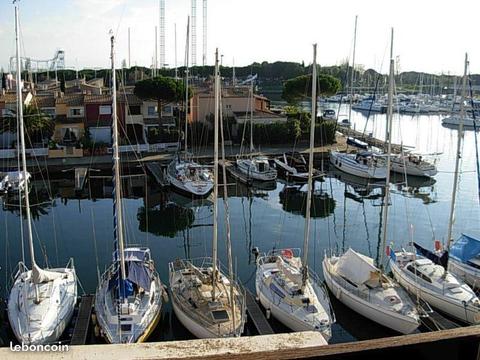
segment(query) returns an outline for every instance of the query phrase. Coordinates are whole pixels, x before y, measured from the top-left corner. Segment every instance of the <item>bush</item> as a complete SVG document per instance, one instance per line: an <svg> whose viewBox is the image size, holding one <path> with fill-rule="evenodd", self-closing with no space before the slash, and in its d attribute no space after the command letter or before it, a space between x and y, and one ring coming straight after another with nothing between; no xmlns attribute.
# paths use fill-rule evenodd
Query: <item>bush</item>
<svg viewBox="0 0 480 360"><path fill-rule="evenodd" d="M335 136L336 126L335 122L331 121L320 121L315 128L315 145L320 146L332 144L335 142Z"/></svg>
<svg viewBox="0 0 480 360"><path fill-rule="evenodd" d="M169 130L161 128L156 128L152 129L148 132L147 137L149 143L158 143L177 142L179 139L179 134L178 130Z"/></svg>

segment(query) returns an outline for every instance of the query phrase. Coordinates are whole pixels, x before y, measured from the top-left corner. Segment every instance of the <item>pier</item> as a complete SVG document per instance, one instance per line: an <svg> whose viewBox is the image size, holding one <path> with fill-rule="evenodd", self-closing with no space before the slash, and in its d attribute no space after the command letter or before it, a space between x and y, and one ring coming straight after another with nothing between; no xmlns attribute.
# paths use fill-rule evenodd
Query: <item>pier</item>
<svg viewBox="0 0 480 360"><path fill-rule="evenodd" d="M85 295L81 297L78 313L75 324L72 337L69 345L85 345L87 341L88 336L90 327L90 323L93 307L94 299L94 295Z"/></svg>
<svg viewBox="0 0 480 360"><path fill-rule="evenodd" d="M245 289L246 301L248 319L250 319L255 327L259 335L269 335L274 334L274 332L267 320L264 314L254 296L248 289Z"/></svg>

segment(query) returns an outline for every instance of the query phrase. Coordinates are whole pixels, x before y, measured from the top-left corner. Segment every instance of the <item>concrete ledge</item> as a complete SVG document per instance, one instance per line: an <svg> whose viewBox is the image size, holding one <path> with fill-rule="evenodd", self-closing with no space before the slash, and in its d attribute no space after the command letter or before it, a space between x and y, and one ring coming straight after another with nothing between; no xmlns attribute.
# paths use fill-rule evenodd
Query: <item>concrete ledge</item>
<svg viewBox="0 0 480 360"><path fill-rule="evenodd" d="M87 360L100 359L113 359L117 360L130 359L167 359L171 360L178 359L224 359L228 358L245 359L280 359L290 357L298 351L317 348L327 344L319 332L304 332L302 333L294 333L247 337L235 338L177 341L121 345L91 345L71 346L68 352L59 353L13 352L8 348L0 348L0 359L45 360L68 359L83 359ZM286 357L282 356L282 353L290 355Z"/></svg>

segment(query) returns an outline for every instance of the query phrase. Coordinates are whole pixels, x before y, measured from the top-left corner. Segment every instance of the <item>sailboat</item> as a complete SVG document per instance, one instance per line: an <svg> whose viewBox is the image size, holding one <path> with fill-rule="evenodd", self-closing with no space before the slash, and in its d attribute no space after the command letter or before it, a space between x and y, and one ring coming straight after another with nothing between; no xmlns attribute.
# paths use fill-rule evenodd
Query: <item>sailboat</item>
<svg viewBox="0 0 480 360"><path fill-rule="evenodd" d="M421 154L416 154L412 152L404 153L402 152L401 154L391 155L392 171L406 175L416 176L423 177L431 177L435 176L438 172L436 164L426 160Z"/></svg>
<svg viewBox="0 0 480 360"><path fill-rule="evenodd" d="M475 324L480 323L480 300L472 289L459 278L442 266L432 261L431 256L426 257L403 249L399 251L391 251L389 263L393 274L397 281L411 293L421 298L432 306L453 317L464 322ZM458 131L457 148L453 187L447 238L447 253L450 248L452 236L453 220L456 198L463 133L463 123L460 122ZM468 62L468 56L466 54L461 106L461 118L465 116L464 102L466 90L466 85Z"/></svg>
<svg viewBox="0 0 480 360"><path fill-rule="evenodd" d="M263 307L286 326L295 331L318 331L323 335L326 345L331 336L331 326L334 321L334 316L327 291L321 284L318 277L312 269L308 267L308 247L310 228L310 218L312 194L312 181L314 134L317 105L317 95L316 44L313 44L312 84L312 112L310 132L309 167L309 175L307 185L307 194L303 252L301 259L299 249L289 249L273 250L257 259L256 282L256 293Z"/></svg>
<svg viewBox="0 0 480 360"><path fill-rule="evenodd" d="M308 181L308 167L307 162L305 158L302 153L296 152L287 152L280 156L274 159L274 164L276 169L278 173L282 174L287 181L291 181L300 183L304 183ZM313 169L313 179L322 179L324 175L322 172L316 169Z"/></svg>
<svg viewBox="0 0 480 360"><path fill-rule="evenodd" d="M217 49L215 64L215 76L214 153L213 222L212 257L193 259L179 259L169 264L169 275L172 303L175 314L181 323L194 335L198 338L210 338L237 337L242 334L246 316L245 300L243 290L233 278L231 260L229 255L229 276L224 275L217 257L218 209L217 201L218 197L219 161L218 155L220 96L220 80L218 54ZM229 254L231 251L231 245L227 244ZM227 225L227 234L230 229ZM226 190L223 197L227 196Z"/></svg>
<svg viewBox="0 0 480 360"><path fill-rule="evenodd" d="M258 181L271 181L277 179L277 172L270 164L268 157L260 155L254 156L253 153L254 149L253 142L253 119L254 105L253 82L254 78L252 78L249 92L250 98L250 147L248 156L244 158L240 157L236 159L236 169L247 177L247 182ZM243 142L243 136L242 138L242 144Z"/></svg>
<svg viewBox="0 0 480 360"><path fill-rule="evenodd" d="M333 295L348 307L369 319L403 334L409 334L416 330L420 324L419 317L415 307L408 294L396 283L387 277L382 270L374 265L374 260L349 248L342 256L325 256L322 264L325 280ZM391 147L391 141L390 137L393 112L393 93L394 69L393 50L391 50L387 123L387 137L389 152ZM383 207L383 223L384 223L382 244L385 244L388 214L389 182L390 172L387 171L386 176L385 197ZM387 169L390 169L390 157L387 155ZM393 47L393 29L392 31L392 49ZM382 266L381 259L378 266Z"/></svg>
<svg viewBox="0 0 480 360"><path fill-rule="evenodd" d="M109 343L127 343L142 342L146 340L156 326L160 318L163 299L167 295L155 269L150 249L146 247L133 246L125 248L124 239L122 196L120 172L120 156L118 144L118 126L116 96L116 78L115 63L114 38L112 34L111 39L112 89L112 120L113 154L113 178L114 230L115 250L113 254L112 263L102 275L95 296L95 307L97 319L103 336Z"/></svg>
<svg viewBox="0 0 480 360"><path fill-rule="evenodd" d="M28 185L23 188L25 202L26 218L29 249L31 260L31 267L30 271L23 262L19 262L17 271L14 277L14 284L11 290L8 301L8 315L11 327L18 341L25 344L49 344L57 341L65 330L73 315L77 294L77 278L72 258L64 268L43 269L36 263L34 250ZM15 5L16 43L16 71L17 105L20 136L21 154L23 178L28 179L25 149L25 143L21 79L21 72L19 34L18 6Z"/></svg>
<svg viewBox="0 0 480 360"><path fill-rule="evenodd" d="M189 93L189 68L188 64L189 52L189 19L187 26L186 54L185 58L186 70L185 87L186 91L185 100L185 119L184 142L184 159L178 153L167 167L167 177L171 185L178 190L189 195L203 197L208 195L213 190L213 181L210 168L197 163L189 158L188 147L188 115Z"/></svg>

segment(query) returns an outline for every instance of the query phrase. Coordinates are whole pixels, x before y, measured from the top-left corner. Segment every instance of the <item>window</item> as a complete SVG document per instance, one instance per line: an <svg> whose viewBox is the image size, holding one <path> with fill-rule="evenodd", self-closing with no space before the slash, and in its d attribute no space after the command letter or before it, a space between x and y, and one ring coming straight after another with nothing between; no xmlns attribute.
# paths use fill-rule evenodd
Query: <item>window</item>
<svg viewBox="0 0 480 360"><path fill-rule="evenodd" d="M165 107L164 105L162 112L166 114L168 114L172 112L172 107L170 105L166 105Z"/></svg>
<svg viewBox="0 0 480 360"><path fill-rule="evenodd" d="M141 107L139 106L129 106L129 111L130 115L141 115Z"/></svg>
<svg viewBox="0 0 480 360"><path fill-rule="evenodd" d="M82 116L83 112L82 110L84 109L80 108L71 108L70 111L70 116L74 117L75 116Z"/></svg>
<svg viewBox="0 0 480 360"><path fill-rule="evenodd" d="M232 107L231 104L226 104L226 109L230 109L230 111Z"/></svg>
<svg viewBox="0 0 480 360"><path fill-rule="evenodd" d="M99 108L99 114L102 115L109 115L113 112L112 111L111 105L101 105Z"/></svg>
<svg viewBox="0 0 480 360"><path fill-rule="evenodd" d="M157 114L157 107L155 106L148 106L147 112L149 116L156 116Z"/></svg>

